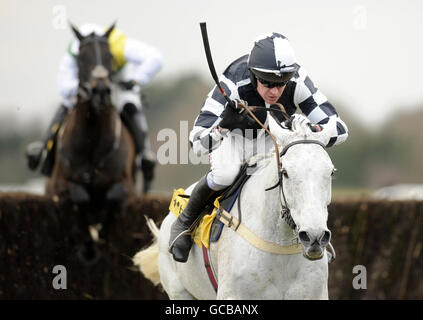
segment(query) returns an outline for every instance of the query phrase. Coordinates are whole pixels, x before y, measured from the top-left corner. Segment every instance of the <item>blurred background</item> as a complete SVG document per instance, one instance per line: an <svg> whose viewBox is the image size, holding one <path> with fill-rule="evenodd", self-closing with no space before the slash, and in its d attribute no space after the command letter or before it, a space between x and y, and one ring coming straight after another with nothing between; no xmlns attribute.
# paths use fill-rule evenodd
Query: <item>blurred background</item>
<svg viewBox="0 0 423 320"><path fill-rule="evenodd" d="M423 2L417 0L404 2L394 1L301 1L289 2L276 0L254 1L187 0L173 1L130 1L0 0L0 187L0 191L13 190L42 192L42 176L27 170L23 152L27 143L41 138L60 101L56 83L59 61L66 50L72 35L68 25L68 20L77 25L91 22L107 26L117 19L117 28L128 35L157 47L164 54L164 66L152 83L144 89L149 106L146 110L153 150L157 151L164 142L157 139L159 131L168 127L178 133L178 149L187 145L187 133L180 132L180 121L187 121L190 130L206 96L213 86L202 44L199 22L206 21L215 66L219 74L236 58L249 52L256 37L263 33L278 32L288 37L294 46L299 63L307 69L313 81L331 101L350 129L350 136L346 143L328 150L338 171L334 184L334 195L368 194L378 188L398 184L420 184L423 180L423 142L421 128L423 121L423 91L420 87L423 70L423 46L419 35L423 27ZM170 194L174 188L187 186L209 169L208 165L171 164L158 166L152 193Z"/></svg>

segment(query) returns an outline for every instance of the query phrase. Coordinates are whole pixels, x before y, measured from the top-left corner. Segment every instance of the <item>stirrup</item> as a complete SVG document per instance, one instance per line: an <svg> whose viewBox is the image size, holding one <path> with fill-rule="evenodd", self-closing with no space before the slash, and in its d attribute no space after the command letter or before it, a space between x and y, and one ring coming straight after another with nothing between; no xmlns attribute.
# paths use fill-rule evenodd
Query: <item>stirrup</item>
<svg viewBox="0 0 423 320"><path fill-rule="evenodd" d="M327 249L328 263L329 263L333 262L336 258L336 253L331 243L330 242L328 243L329 251Z"/></svg>
<svg viewBox="0 0 423 320"><path fill-rule="evenodd" d="M174 240L173 240L169 246L168 251L170 253L172 253L172 250L176 241L182 236L186 235L190 235L192 231L190 229L186 229L188 230L185 230L176 236Z"/></svg>
<svg viewBox="0 0 423 320"><path fill-rule="evenodd" d="M175 237L175 238L170 244L168 249L169 253L172 253L172 250L177 239L184 235L190 235L190 237L192 233L203 217L204 216L204 212L202 215L201 213L191 225L189 228L183 231Z"/></svg>

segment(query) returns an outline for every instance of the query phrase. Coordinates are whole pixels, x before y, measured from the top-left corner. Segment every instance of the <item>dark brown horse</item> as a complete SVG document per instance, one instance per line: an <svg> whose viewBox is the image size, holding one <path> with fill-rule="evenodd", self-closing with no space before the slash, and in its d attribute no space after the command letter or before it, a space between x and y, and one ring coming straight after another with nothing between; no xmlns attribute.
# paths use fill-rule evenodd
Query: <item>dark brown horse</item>
<svg viewBox="0 0 423 320"><path fill-rule="evenodd" d="M56 151L56 158L51 177L46 186L46 195L52 196L62 203L72 204L76 207L80 217L80 226L85 234L84 245L79 253L83 261L88 263L98 259L96 248L88 230L89 224L102 224L100 236L105 239L113 222L113 216L125 211L129 198L134 195L133 176L135 157L135 146L128 130L122 123L120 117L113 106L111 98L111 89L112 57L107 39L114 28L114 24L101 36L93 34L83 37L76 28L72 27L73 31L80 42L79 51L77 58L79 77L79 85L77 103L67 117L58 135Z"/></svg>

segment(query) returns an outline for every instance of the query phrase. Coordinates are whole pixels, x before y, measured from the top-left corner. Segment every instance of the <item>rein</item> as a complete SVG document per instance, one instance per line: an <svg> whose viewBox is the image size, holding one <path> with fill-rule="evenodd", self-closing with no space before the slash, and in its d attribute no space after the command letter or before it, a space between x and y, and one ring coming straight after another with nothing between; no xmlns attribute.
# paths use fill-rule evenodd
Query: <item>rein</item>
<svg viewBox="0 0 423 320"><path fill-rule="evenodd" d="M286 198L283 186L283 176L287 174L284 168L282 168L281 159L292 146L299 144L317 144L325 148L327 147L321 142L316 140L300 140L292 142L285 146L279 154L279 148L275 138L268 128L266 128L263 124L253 113L250 109L254 111L258 109L264 109L269 112L270 111L278 111L282 113L287 120L289 120L289 115L283 110L283 106L279 103L273 104L278 106L281 110L272 110L265 107L260 107L256 106L250 107L244 105L240 103L237 104L248 112L253 119L268 133L272 140L274 144L276 152L275 152L277 164L278 178L279 176L278 182L273 186L269 188L265 189L265 191L269 191L274 189L279 185L279 197L281 205L281 216L290 227L290 228L294 230L296 229L296 225L291 215ZM275 122L284 129L288 129L282 127L278 121ZM241 213L239 209L239 217L241 217Z"/></svg>
<svg viewBox="0 0 423 320"><path fill-rule="evenodd" d="M277 150L276 156L277 166L277 170L280 171L281 166L280 159L278 156L279 150L278 145L275 138L268 128L266 128L263 124L254 114L250 109L254 109L252 110L255 111L260 108L265 109L267 112L272 111L279 111L283 114L287 121L289 119L289 115L284 111L283 110L283 106L278 103L274 104L276 105L281 109L279 110L271 110L265 107L257 107L259 106L249 107L244 105L240 103L237 104L240 106L249 113L252 118L265 130L271 138L275 147L276 152Z"/></svg>
<svg viewBox="0 0 423 320"><path fill-rule="evenodd" d="M291 215L286 198L283 186L283 177L288 174L282 167L278 175L279 177L278 182L273 186L269 188L265 189L265 191L269 191L274 189L279 186L279 197L281 205L281 215L282 217L290 227L290 228L294 230L296 229L296 225ZM282 158L291 147L298 144L316 144L326 148L326 147L322 142L315 140L299 140L292 142L285 146L282 151L279 155L279 158ZM282 200L283 197L283 202Z"/></svg>

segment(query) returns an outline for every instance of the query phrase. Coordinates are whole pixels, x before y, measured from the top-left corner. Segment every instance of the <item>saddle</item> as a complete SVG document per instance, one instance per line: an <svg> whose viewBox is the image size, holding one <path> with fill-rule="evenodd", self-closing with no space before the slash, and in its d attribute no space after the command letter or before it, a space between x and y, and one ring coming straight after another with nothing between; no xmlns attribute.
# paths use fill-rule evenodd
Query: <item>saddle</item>
<svg viewBox="0 0 423 320"><path fill-rule="evenodd" d="M192 232L194 243L200 247L204 246L208 249L211 242L216 242L219 240L223 227L224 223L217 219L216 217L220 208L229 212L232 208L236 200L240 198L242 188L251 176L250 171L255 169L256 164L250 166L248 163L245 163L232 184L215 195L206 206L199 218L196 222ZM188 203L189 195L186 195L184 189L175 189L170 204L169 209L177 218L182 212ZM241 221L241 211L238 209L238 220ZM240 207L240 201L238 201L238 207Z"/></svg>

